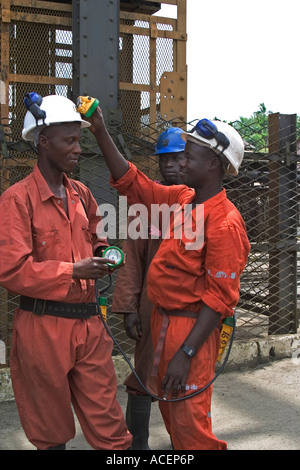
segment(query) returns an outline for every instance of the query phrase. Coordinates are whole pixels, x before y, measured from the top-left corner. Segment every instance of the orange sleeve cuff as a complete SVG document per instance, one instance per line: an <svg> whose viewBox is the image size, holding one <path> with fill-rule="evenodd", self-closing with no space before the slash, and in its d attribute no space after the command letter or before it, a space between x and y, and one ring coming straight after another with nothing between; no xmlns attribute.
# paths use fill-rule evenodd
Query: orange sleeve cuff
<svg viewBox="0 0 300 470"><path fill-rule="evenodd" d="M229 307L225 304L209 290L206 290L202 296L201 299L203 302L205 304L213 310L221 314L222 317L228 317L233 315L234 311L233 309Z"/></svg>

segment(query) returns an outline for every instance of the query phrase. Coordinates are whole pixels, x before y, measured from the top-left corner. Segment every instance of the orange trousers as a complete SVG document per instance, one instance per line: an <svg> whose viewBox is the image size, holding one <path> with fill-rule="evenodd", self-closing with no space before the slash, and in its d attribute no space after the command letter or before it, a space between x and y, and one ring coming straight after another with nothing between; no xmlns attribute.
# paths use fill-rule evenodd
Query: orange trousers
<svg viewBox="0 0 300 470"><path fill-rule="evenodd" d="M15 313L12 350L10 361L12 382L21 422L27 437L32 444L40 450L66 443L75 436L75 426L71 403L75 411L86 439L93 448L99 450L124 450L130 448L132 439L127 429L122 410L116 398L117 384L112 357L112 342L99 317L94 316L87 320L67 319L49 316L40 317L28 312L17 309Z"/></svg>
<svg viewBox="0 0 300 470"><path fill-rule="evenodd" d="M167 430L175 450L227 450L227 442L217 439L212 430L211 409L212 385L203 392L186 400L175 402L167 402L159 401L160 410ZM189 389L186 394L194 392L204 387L213 377L219 345L219 331L217 327L207 340L199 349L196 354L191 360L191 367L186 382ZM158 390L161 390L161 383L170 360L178 350L195 324L196 319L183 317L169 316L169 324L158 370ZM155 351L161 327L163 317L154 308L151 321L153 341ZM178 397L183 396L179 393Z"/></svg>

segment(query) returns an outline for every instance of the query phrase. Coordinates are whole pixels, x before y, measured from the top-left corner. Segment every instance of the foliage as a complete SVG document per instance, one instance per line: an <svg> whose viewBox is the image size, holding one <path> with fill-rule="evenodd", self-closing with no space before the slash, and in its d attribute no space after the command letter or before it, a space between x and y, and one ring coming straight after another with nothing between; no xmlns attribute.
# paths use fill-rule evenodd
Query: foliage
<svg viewBox="0 0 300 470"><path fill-rule="evenodd" d="M268 152L268 115L273 113L272 111L268 111L264 103L261 103L258 110L253 113L249 118L243 117L236 121L230 123L235 129L239 131L244 140L246 144L246 149L253 150L256 152ZM300 135L300 117L297 116L297 134Z"/></svg>
<svg viewBox="0 0 300 470"><path fill-rule="evenodd" d="M264 103L259 104L259 110L254 112L253 115L248 118L244 117L240 117L239 121L237 121L230 123L241 135L246 143L246 147L257 152L267 152L268 148L268 115L272 113L272 111L268 111Z"/></svg>

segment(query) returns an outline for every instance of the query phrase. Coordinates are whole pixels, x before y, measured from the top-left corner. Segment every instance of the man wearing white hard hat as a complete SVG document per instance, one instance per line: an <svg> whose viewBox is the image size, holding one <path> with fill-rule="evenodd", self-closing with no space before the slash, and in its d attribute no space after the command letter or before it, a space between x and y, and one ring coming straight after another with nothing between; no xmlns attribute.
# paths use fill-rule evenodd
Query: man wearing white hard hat
<svg viewBox="0 0 300 470"><path fill-rule="evenodd" d="M23 138L37 146L38 159L31 174L5 191L0 199L0 215L2 223L0 249L0 285L21 296L20 307L15 311L12 347L10 362L12 382L22 425L29 441L39 450L64 450L68 441L75 436L75 427L71 403L72 403L87 441L96 450L124 450L129 448L132 440L126 426L122 410L116 399L117 383L111 356L112 343L99 317L95 299L95 281L108 273L107 259L102 257L102 250L108 247L107 240L98 238L96 228L101 219L97 215L97 203L86 186L68 177L75 168L79 158L81 128L90 126L76 110L74 103L65 97L53 95L42 98L34 92L24 98L28 110L24 119Z"/></svg>
<svg viewBox="0 0 300 470"><path fill-rule="evenodd" d="M123 241L122 249L127 255L125 266L119 271L116 280L111 312L124 315L124 327L128 337L135 340L134 366L140 380L156 395L156 378L150 376L152 366L153 352L151 333L151 319L152 305L147 298L147 269L156 253L161 241L161 233L154 225L148 227L150 237L136 239L128 237ZM126 378L124 382L128 396L126 411L126 423L133 438L132 443L132 450L150 450L148 445L150 417L152 398L143 388L132 371ZM175 127L170 127L160 134L155 147L155 153L158 157L159 170L163 180L155 183L169 186L181 183L179 175L180 163L184 158L184 150L186 143L182 137L185 133L182 129ZM128 220L128 227L132 222L133 216Z"/></svg>
<svg viewBox="0 0 300 470"><path fill-rule="evenodd" d="M211 121L207 119L201 119L196 125L192 131L184 136L186 140L193 142L200 146L212 149L219 157L222 160L225 174L236 176L243 159L244 153L244 146L242 138L236 130L231 126L221 121Z"/></svg>
<svg viewBox="0 0 300 470"><path fill-rule="evenodd" d="M189 206L188 214L191 227L199 225L203 235L201 244L195 244L193 236L184 232L178 237L176 219L171 220L169 236L164 238L149 268L147 279L147 296L154 306L151 319L152 335L155 350L152 371L157 378L158 390L162 390L159 402L161 412L175 450L225 450L228 443L217 438L212 431L211 414L211 404L212 386L206 386L213 378L220 342L220 328L224 319L233 316L239 298L240 276L245 267L250 248L243 219L235 207L227 198L222 182L225 173L237 174L244 152L243 143L239 134L228 124L203 120L199 122L193 131L186 136L185 158L181 165L181 178L185 185L167 187L155 184L122 156L113 143L106 129L100 106L90 119L92 125L90 129L95 135L112 176L111 185L127 197L129 204L143 203L151 214L152 205L179 205L183 217L185 204ZM193 391L192 396L186 399Z"/></svg>

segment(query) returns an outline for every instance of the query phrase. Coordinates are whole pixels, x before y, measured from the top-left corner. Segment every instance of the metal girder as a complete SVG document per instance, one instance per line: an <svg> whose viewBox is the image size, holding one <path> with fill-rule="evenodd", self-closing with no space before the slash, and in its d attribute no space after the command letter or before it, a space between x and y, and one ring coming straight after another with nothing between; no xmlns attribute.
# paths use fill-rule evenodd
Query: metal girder
<svg viewBox="0 0 300 470"><path fill-rule="evenodd" d="M291 250L283 250L282 247L288 245L292 247L297 246L297 223L298 211L295 202L297 198L297 178L296 163L289 162L289 166L285 162L275 161L270 161L269 166L270 177L269 188L269 218L270 222L269 233L269 244L277 248L269 252L269 277L270 287L269 291L270 317L269 334L280 334L295 333L297 329L297 251ZM269 147L270 153L281 154L287 161L290 152L296 152L296 115L287 115L275 113L269 116Z"/></svg>
<svg viewBox="0 0 300 470"><path fill-rule="evenodd" d="M74 58L74 80L73 78L74 95L90 95L98 98L104 115L105 119L112 116L117 112L118 106L119 72L119 36L120 0L109 0L105 1L93 0L73 0L73 36Z"/></svg>

